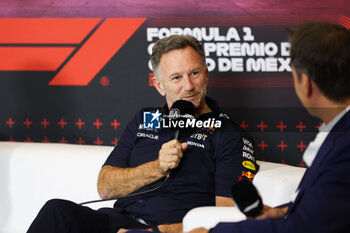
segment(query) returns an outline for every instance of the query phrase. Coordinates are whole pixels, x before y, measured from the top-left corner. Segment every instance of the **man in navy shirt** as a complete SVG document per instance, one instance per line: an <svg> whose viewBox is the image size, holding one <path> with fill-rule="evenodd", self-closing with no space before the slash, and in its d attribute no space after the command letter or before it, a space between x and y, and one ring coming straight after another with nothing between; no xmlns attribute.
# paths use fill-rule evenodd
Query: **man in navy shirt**
<svg viewBox="0 0 350 233"><path fill-rule="evenodd" d="M258 218L235 223L220 223L209 232L214 233L246 233L250 232L259 233L308 233L312 232L323 233L338 233L350 231L350 171L350 42L350 31L339 25L334 25L324 22L306 22L289 31L291 46L291 61L295 90L297 95L310 114L321 119L323 123L314 141L310 143L307 149L304 153L303 158L308 168L299 186L294 198L287 208L265 208ZM207 229L199 228L190 233L207 233Z"/></svg>
<svg viewBox="0 0 350 233"><path fill-rule="evenodd" d="M64 200L51 200L42 209L33 223L28 232L100 232L121 232L125 229L142 229L151 228L165 232L182 232L182 218L189 210L195 207L212 205L225 206L232 205L230 194L230 188L233 183L241 179L252 180L259 168L254 159L254 149L252 143L236 124L232 122L226 114L222 113L214 100L206 96L206 90L208 82L208 72L203 48L195 38L190 36L172 36L160 40L154 45L151 60L155 76L153 83L160 94L165 97L166 104L158 108L145 108L138 112L127 126L116 146L101 169L98 181L98 192L102 199L106 199L119 197L113 208L105 208L95 211ZM197 127L184 131L178 139L174 139L174 131L168 127L148 128L143 121L145 112L152 113L155 119L167 116L173 103L178 100L185 100L194 104L196 121L207 122L201 127ZM169 177L168 170L172 170Z"/></svg>

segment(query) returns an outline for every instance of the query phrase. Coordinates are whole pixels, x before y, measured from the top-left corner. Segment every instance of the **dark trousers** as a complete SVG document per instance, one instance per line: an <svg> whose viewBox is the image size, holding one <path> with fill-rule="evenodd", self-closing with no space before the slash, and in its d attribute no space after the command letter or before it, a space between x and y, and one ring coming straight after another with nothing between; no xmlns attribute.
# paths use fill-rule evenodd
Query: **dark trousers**
<svg viewBox="0 0 350 233"><path fill-rule="evenodd" d="M64 200L54 199L47 202L42 208L26 233L116 233L120 228L131 229L144 229L150 227L140 223L134 219L110 208L102 209L97 211L87 207L79 205L70 201Z"/></svg>

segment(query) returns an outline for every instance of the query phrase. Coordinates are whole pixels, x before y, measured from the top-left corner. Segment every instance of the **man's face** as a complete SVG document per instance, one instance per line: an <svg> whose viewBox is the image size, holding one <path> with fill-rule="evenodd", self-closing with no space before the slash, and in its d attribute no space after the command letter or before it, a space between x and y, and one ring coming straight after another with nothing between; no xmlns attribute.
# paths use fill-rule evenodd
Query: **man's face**
<svg viewBox="0 0 350 233"><path fill-rule="evenodd" d="M205 104L204 98L206 94L206 89L208 82L208 70L203 64L197 52L192 48L188 46L188 47L171 51L165 54L161 58L160 63L158 68L160 77L159 83L156 86L161 95L165 96L169 109L176 100L186 100L192 102L197 109L202 108Z"/></svg>

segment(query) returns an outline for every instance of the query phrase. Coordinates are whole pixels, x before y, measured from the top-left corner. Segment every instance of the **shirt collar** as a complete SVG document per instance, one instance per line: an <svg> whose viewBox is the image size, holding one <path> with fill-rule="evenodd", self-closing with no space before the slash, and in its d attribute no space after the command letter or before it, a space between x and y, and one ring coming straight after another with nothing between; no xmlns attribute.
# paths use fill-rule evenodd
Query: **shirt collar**
<svg viewBox="0 0 350 233"><path fill-rule="evenodd" d="M331 120L328 124L322 123L321 127L319 128L319 132L330 132L335 125L347 112L348 111L350 110L350 105L349 105L335 117Z"/></svg>
<svg viewBox="0 0 350 233"><path fill-rule="evenodd" d="M328 135L328 134L336 124L350 109L350 105L349 105L335 117L327 124L323 123L319 129L319 133L317 134L315 139L311 142L309 144L303 155L303 159L304 161L307 165L309 167L311 166L320 148Z"/></svg>

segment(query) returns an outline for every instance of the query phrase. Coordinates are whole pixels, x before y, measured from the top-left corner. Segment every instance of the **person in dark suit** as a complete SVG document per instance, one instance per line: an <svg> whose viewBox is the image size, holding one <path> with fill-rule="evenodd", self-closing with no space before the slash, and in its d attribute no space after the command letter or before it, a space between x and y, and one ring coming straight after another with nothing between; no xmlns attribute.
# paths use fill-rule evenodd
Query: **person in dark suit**
<svg viewBox="0 0 350 233"><path fill-rule="evenodd" d="M319 233L350 232L350 31L339 25L335 25L324 22L315 21L304 23L288 30L291 47L290 51L292 71L296 93L301 102L310 114L321 119L324 123L320 128L315 140L310 143L303 156L308 168L300 184L293 200L289 204L285 209L265 207L262 212L257 218L235 223L220 223L209 231L213 233L237 232L242 233L250 232L291 233L315 232ZM204 227L192 231L191 233L208 232Z"/></svg>

